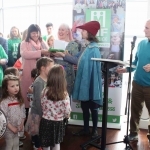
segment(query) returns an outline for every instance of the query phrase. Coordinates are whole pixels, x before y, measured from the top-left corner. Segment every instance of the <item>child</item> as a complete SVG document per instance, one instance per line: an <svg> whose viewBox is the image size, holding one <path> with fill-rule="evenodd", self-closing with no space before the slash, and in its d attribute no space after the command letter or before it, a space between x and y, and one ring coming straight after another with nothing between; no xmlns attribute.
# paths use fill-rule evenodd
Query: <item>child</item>
<svg viewBox="0 0 150 150"><path fill-rule="evenodd" d="M54 64L53 60L47 57L43 57L38 60L37 59L36 67L38 71L39 75L36 79L33 84L33 101L30 113L29 114L26 125L26 129L31 135L32 141L34 144L35 149L41 150L40 145L38 134L39 134L39 126L42 115L41 100L41 93L45 86L46 85L48 73L51 68Z"/></svg>
<svg viewBox="0 0 150 150"><path fill-rule="evenodd" d="M54 46L54 38L51 34L47 39L47 43L49 47L49 48L53 48Z"/></svg>
<svg viewBox="0 0 150 150"><path fill-rule="evenodd" d="M92 134L92 138L94 138L99 135L98 134L97 128L98 120L98 110L100 106L101 106L103 101L102 94L101 70L101 63L97 61L91 61L91 57L97 58L101 58L99 47L97 43L99 42L95 35L97 34L100 27L100 26L99 22L95 21L91 21L77 27L78 28L82 29L82 38L85 39L89 43L79 59L77 68L78 68L74 85L73 94L73 99L81 101L81 106L83 113L83 117L84 125L83 129L78 132L73 133L74 135L81 136L86 135L84 136L90 135L89 125L90 111L91 113L93 125Z"/></svg>
<svg viewBox="0 0 150 150"><path fill-rule="evenodd" d="M14 67L9 67L4 71L4 75L14 75L18 77L20 81L20 74L18 69ZM20 140L24 140L26 137L24 134L24 126L22 132L18 132L18 135ZM23 144L23 142L19 141L19 146L22 146Z"/></svg>
<svg viewBox="0 0 150 150"><path fill-rule="evenodd" d="M4 150L19 150L19 142L18 131L22 131L24 123L25 115L25 107L23 99L21 93L19 78L17 76L11 75L6 75L3 80L2 85L2 97L0 105L1 110L5 113L7 120L7 128L5 134L6 145L6 149Z"/></svg>
<svg viewBox="0 0 150 150"><path fill-rule="evenodd" d="M35 80L38 74L37 71L36 67L35 69L32 70L31 73L32 84L30 86L27 92L27 98L30 102L30 108L32 106L33 98L33 83Z"/></svg>
<svg viewBox="0 0 150 150"><path fill-rule="evenodd" d="M51 150L60 150L60 144L63 140L63 138L65 130L63 119L65 118L69 118L70 112L71 112L69 95L68 95L67 91L66 86L65 72L62 66L58 65L54 65L54 67L49 71L47 84L45 89L42 91L41 102L43 115L41 120L39 132L40 139L41 145L43 148L43 150L48 150L49 148L49 146L51 146Z"/></svg>
<svg viewBox="0 0 150 150"><path fill-rule="evenodd" d="M8 58L8 64L6 64L10 67L12 67L15 63L17 60L18 46L21 41L21 35L18 28L14 26L13 26L10 31L10 38L8 40L8 56L9 60Z"/></svg>

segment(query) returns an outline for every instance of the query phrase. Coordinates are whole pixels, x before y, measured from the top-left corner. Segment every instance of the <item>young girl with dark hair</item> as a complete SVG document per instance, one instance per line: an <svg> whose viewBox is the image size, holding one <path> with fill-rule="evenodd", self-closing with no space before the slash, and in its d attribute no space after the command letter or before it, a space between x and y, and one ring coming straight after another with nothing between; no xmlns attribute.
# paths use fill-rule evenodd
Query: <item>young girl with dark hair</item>
<svg viewBox="0 0 150 150"><path fill-rule="evenodd" d="M46 87L42 92L41 100L42 110L43 113L40 125L39 133L41 145L43 148L43 150L56 150L60 150L60 144L63 140L63 137L65 133L65 126L63 120L65 118L69 118L71 110L70 105L70 101L69 96L67 90L67 85L65 77L65 73L64 68L60 65L54 65L50 71L49 71L47 83Z"/></svg>
<svg viewBox="0 0 150 150"><path fill-rule="evenodd" d="M25 115L25 108L23 99L21 93L19 78L13 75L6 75L3 80L2 85L2 97L0 105L0 109L5 113L7 120L7 127L6 132L4 137L5 137L6 142L6 146L5 150L10 150L14 149L15 150L19 150L19 141L18 132L22 131L23 130Z"/></svg>
<svg viewBox="0 0 150 150"><path fill-rule="evenodd" d="M41 150L41 146L39 140L39 127L40 121L42 117L43 114L41 106L41 93L44 88L46 85L48 73L50 69L51 69L54 64L53 60L47 57L43 57L39 59L38 58L36 65L36 67L38 71L39 76L36 79L33 84L33 101L30 113L29 114L26 125L25 126L26 130L29 132L32 137L32 142L34 142L34 148L38 150Z"/></svg>

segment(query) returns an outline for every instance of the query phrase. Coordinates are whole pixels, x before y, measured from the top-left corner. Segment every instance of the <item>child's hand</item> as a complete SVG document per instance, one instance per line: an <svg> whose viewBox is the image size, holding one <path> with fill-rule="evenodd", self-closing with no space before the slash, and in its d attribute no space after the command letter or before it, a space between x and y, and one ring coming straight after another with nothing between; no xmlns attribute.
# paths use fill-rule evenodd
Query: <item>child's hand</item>
<svg viewBox="0 0 150 150"><path fill-rule="evenodd" d="M22 131L23 129L23 125L22 123L19 127L19 131Z"/></svg>
<svg viewBox="0 0 150 150"><path fill-rule="evenodd" d="M70 116L70 114L66 115L66 118L69 118Z"/></svg>
<svg viewBox="0 0 150 150"><path fill-rule="evenodd" d="M8 122L7 126L12 132L16 134L18 132L18 128L16 127L15 127L9 123Z"/></svg>
<svg viewBox="0 0 150 150"><path fill-rule="evenodd" d="M12 132L16 134L18 131L19 130L15 127L13 127L11 128Z"/></svg>
<svg viewBox="0 0 150 150"><path fill-rule="evenodd" d="M28 93L32 93L31 94L33 93L33 89L29 87L28 89Z"/></svg>

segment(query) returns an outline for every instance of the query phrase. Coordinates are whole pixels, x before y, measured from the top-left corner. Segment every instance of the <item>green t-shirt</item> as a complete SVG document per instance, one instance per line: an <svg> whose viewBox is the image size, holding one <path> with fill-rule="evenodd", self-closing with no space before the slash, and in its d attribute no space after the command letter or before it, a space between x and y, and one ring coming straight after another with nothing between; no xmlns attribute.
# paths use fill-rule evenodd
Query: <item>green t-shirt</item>
<svg viewBox="0 0 150 150"><path fill-rule="evenodd" d="M17 59L18 47L19 43L21 43L21 39L9 39L8 42L8 58L9 58L8 62L8 66L11 67L12 67Z"/></svg>
<svg viewBox="0 0 150 150"><path fill-rule="evenodd" d="M8 57L6 53L5 52L5 51L1 45L0 46L0 59L8 59ZM1 64L0 66L0 88L2 86L3 74L3 69Z"/></svg>
<svg viewBox="0 0 150 150"><path fill-rule="evenodd" d="M46 42L47 38L47 35L46 35L42 37L45 42Z"/></svg>
<svg viewBox="0 0 150 150"><path fill-rule="evenodd" d="M8 42L8 51L12 51L12 55L14 59L17 59L18 47L18 46L21 41L21 39L9 39Z"/></svg>

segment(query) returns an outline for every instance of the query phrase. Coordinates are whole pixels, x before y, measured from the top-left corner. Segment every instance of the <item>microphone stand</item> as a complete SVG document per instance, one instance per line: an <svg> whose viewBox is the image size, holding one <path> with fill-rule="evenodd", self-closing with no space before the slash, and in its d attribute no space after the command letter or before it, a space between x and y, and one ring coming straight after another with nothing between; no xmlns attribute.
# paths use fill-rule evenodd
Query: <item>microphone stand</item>
<svg viewBox="0 0 150 150"><path fill-rule="evenodd" d="M135 46L135 42L136 38L134 36L133 41L132 43L131 41L131 46L130 61L129 74L128 81L127 96L126 105L125 112L125 116L127 113L127 127L126 134L124 139L124 143L126 143L126 150L128 149L127 144L128 144L131 149L133 149L129 143L129 141L130 143L128 134L129 126L129 122L130 110L130 106L131 92L131 75L132 61L133 50Z"/></svg>

